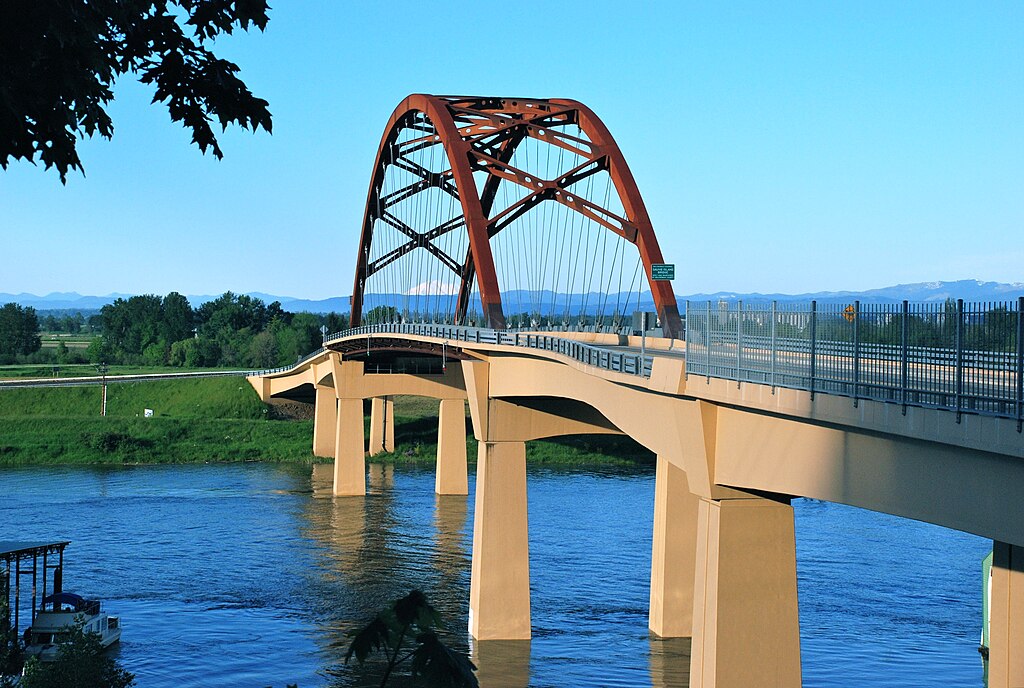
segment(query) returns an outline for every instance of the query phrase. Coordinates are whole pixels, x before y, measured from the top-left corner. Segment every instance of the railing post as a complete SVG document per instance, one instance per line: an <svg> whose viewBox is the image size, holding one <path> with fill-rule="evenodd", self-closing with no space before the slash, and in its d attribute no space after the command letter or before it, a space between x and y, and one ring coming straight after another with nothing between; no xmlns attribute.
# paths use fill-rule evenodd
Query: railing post
<svg viewBox="0 0 1024 688"><path fill-rule="evenodd" d="M955 344L956 348L955 369L955 397L956 419L957 424L961 422L961 417L963 386L963 378L964 372L963 367L963 299L958 299L956 303L956 340Z"/></svg>
<svg viewBox="0 0 1024 688"><path fill-rule="evenodd" d="M686 299L684 307L684 321L683 319L684 328L682 333L682 337L684 342L684 352L688 352L691 350L690 345L690 329L688 324L689 318L691 312L689 299ZM689 370L689 366L684 364L684 381L688 380Z"/></svg>
<svg viewBox="0 0 1024 688"><path fill-rule="evenodd" d="M1017 413L1017 430L1020 434L1024 425L1024 297L1020 297L1017 306L1016 356L1016 381Z"/></svg>
<svg viewBox="0 0 1024 688"><path fill-rule="evenodd" d="M854 407L858 407L859 399L860 367L860 343L859 332L860 310L860 304L859 300L855 300L854 304L853 323L854 355L853 363L854 367L853 375L854 379Z"/></svg>
<svg viewBox="0 0 1024 688"><path fill-rule="evenodd" d="M706 381L710 384L711 374L711 331L710 327L711 319L711 303L709 299L706 304L706 318L704 331L705 335Z"/></svg>
<svg viewBox="0 0 1024 688"><path fill-rule="evenodd" d="M908 367L909 363L908 358L909 332L909 305L906 299L902 303L901 336L901 391L902 415L906 415L907 408L908 386L909 372Z"/></svg>
<svg viewBox="0 0 1024 688"><path fill-rule="evenodd" d="M816 360L816 323L817 317L816 301L812 299L811 304L810 339L810 385L810 398L814 400L815 388Z"/></svg>
<svg viewBox="0 0 1024 688"><path fill-rule="evenodd" d="M777 302L773 300L771 306L771 314L772 320L771 324L770 369L770 375L771 391L774 395L776 388L775 380L776 368L776 352L777 342L776 338Z"/></svg>
<svg viewBox="0 0 1024 688"><path fill-rule="evenodd" d="M736 372L737 388L741 387L742 349L742 332L743 310L743 303L740 299L737 304L736 352Z"/></svg>

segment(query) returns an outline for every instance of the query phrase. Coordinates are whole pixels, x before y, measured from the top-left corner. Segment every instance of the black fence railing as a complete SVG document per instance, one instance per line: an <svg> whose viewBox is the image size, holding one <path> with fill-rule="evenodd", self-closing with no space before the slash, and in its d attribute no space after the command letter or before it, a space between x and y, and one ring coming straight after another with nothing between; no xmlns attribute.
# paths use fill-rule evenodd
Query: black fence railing
<svg viewBox="0 0 1024 688"><path fill-rule="evenodd" d="M961 300L934 304L862 304L698 303L688 302L686 310L687 375L698 375L784 387L852 397L900 404L948 409L957 413L971 413L1017 419L1020 432L1024 414L1024 297L1013 302L965 303Z"/></svg>

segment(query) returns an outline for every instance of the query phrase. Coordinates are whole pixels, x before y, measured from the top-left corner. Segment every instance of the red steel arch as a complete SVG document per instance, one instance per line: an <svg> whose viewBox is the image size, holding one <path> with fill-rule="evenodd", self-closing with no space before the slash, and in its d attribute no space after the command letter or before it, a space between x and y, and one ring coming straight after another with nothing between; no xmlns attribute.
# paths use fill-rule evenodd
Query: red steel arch
<svg viewBox="0 0 1024 688"><path fill-rule="evenodd" d="M371 178L356 265L351 314L352 327L360 325L366 278L402 255L419 247L427 249L458 275L461 284L455 314L457 324L465 319L475 279L484 316L489 327L505 328L505 319L489 239L544 200L550 200L565 205L637 246L665 336L682 337L682 327L677 304L669 282L651 280L651 266L664 260L645 206L628 165L606 126L588 107L574 100L472 97L413 94L403 100L391 116L380 145ZM407 243L372 263L369 259L375 221L383 218L381 192L385 171L390 164L401 164L403 151L440 141L452 168L444 174L403 167L423 179L405 191L411 195L431 186L441 188L457 198L463 211L458 223L447 223L424 234L390 223L409 237ZM517 147L529 136L579 155L585 161L556 179L544 180L508 164ZM607 171L624 210L624 217L569 191L570 186L600 171ZM464 223L470 242L466 257L459 260L440 251L429 241L438 234L456 229ZM490 216L495 195L502 181L518 185L531 192L498 214ZM405 128L423 129L425 136L398 144L398 134ZM572 136L555 127L576 124L588 139ZM479 191L473 173L486 172L486 178ZM422 116L434 127L432 131L416 124Z"/></svg>

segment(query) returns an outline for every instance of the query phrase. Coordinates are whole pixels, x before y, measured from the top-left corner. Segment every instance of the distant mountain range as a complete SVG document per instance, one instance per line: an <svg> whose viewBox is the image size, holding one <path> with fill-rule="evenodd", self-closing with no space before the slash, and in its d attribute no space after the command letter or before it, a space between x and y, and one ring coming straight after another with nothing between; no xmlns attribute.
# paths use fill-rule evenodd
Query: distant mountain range
<svg viewBox="0 0 1024 688"><path fill-rule="evenodd" d="M1003 283L972 280L897 285L864 291L821 292L801 294L773 294L722 292L707 294L677 295L678 301L805 301L816 300L823 303L844 303L856 300L866 303L892 303L907 300L913 302L933 302L959 298L968 301L1006 301L1024 297L1024 283ZM605 311L618 305L631 309L638 308L636 293L572 295L547 292L514 291L503 294L502 299L508 313L531 309L531 304L543 303L545 313L549 308L555 312L565 308L568 302L574 311L586 301L586 311L591 312L602 306ZM11 302L41 310L95 310L120 298L130 298L130 294L115 293L104 296L81 295L74 292L56 292L43 296L0 293L0 305ZM268 303L279 301L284 309L291 312L327 313L332 312L344 313L349 311L349 297L335 297L319 300L312 300L252 292L247 294ZM414 310L448 310L455 297L448 295L371 294L365 299L368 308L381 304L393 305ZM188 295L189 302L195 307L220 295ZM649 309L653 304L650 292L640 294L639 309Z"/></svg>
<svg viewBox="0 0 1024 688"><path fill-rule="evenodd" d="M948 299L962 299L966 301L999 301L1016 300L1024 295L1024 282L1009 283L987 282L976 280L960 280L948 282L940 281L897 285L857 292L852 291L822 292L792 295L786 294L772 294L723 292L676 297L682 300L693 300L796 301L807 301L814 300L825 303L843 303L856 300L866 303L896 303L906 300L912 302L943 302Z"/></svg>

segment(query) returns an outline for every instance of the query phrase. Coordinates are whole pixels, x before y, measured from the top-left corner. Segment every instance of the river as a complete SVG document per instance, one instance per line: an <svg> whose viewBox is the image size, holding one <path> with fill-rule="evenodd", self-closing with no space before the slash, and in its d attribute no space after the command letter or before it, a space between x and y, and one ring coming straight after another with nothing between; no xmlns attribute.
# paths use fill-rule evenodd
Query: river
<svg viewBox="0 0 1024 688"><path fill-rule="evenodd" d="M329 468L268 464L214 464L105 468L35 467L0 469L0 539L71 539L66 555L65 589L100 597L109 610L123 617L124 635L116 656L136 676L138 688L266 686L298 682L299 688L375 685L369 675L343 663L348 631L412 588L422 588L447 621L449 643L473 651L482 686L686 686L689 641L648 638L647 611L654 484L653 470L530 469L528 478L533 641L468 645L466 635L472 527L472 499L434 496L432 470L372 466L370 491L366 498L332 498ZM980 561L991 545L979 537L831 503L795 501L804 685L809 686L982 686L982 666L977 650L980 619Z"/></svg>

